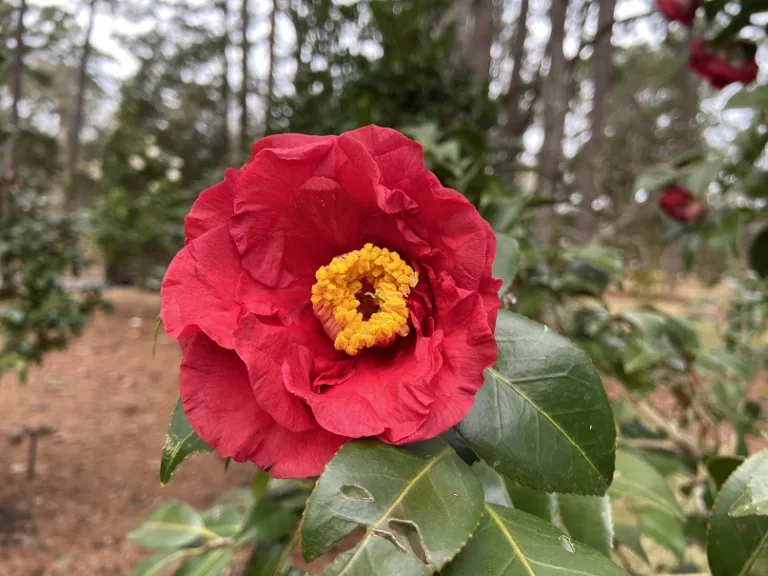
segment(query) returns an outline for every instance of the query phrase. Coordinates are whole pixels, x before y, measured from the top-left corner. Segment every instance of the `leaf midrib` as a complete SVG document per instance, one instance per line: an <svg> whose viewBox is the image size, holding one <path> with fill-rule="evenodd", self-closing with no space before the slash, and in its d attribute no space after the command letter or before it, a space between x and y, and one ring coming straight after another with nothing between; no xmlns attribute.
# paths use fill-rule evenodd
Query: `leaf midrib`
<svg viewBox="0 0 768 576"><path fill-rule="evenodd" d="M509 387L548 421L579 453L583 458L595 472L602 482L606 491L608 486L603 475L600 471L584 451L566 431L546 412L522 391L512 383L512 381L493 368L488 368L489 373L503 382Z"/></svg>
<svg viewBox="0 0 768 576"><path fill-rule="evenodd" d="M337 576L344 576L355 559L365 547L370 538L374 535L374 531L388 518L397 505L399 505L407 494L419 480L425 476L436 464L453 451L450 446L447 446L432 459L426 465L415 477L408 482L400 494L378 519L367 528L366 532L355 551L349 558L343 570Z"/></svg>
<svg viewBox="0 0 768 576"><path fill-rule="evenodd" d="M485 507L486 511L502 533L513 549L515 556L519 558L530 576L536 576L535 572L512 535L507 528L501 519L491 507L486 502Z"/></svg>
<svg viewBox="0 0 768 576"><path fill-rule="evenodd" d="M768 545L768 530L763 536L760 542L748 559L743 568L740 572L738 576L748 576L749 572L755 563L762 553L763 549Z"/></svg>

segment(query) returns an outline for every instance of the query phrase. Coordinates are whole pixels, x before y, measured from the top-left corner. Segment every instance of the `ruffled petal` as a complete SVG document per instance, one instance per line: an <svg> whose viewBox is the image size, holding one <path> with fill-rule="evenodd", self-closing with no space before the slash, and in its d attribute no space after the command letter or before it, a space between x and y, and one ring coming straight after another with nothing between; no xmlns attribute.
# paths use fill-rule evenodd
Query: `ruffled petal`
<svg viewBox="0 0 768 576"><path fill-rule="evenodd" d="M286 385L291 392L307 401L319 425L333 433L354 438L377 436L388 442L394 442L415 432L428 417L433 400L430 389L432 378L440 369L442 361L439 351L440 342L438 338L412 338L385 349L368 350L351 361L344 371L324 371L312 354L314 350L300 346L294 347L286 359ZM316 375L312 381L310 374Z"/></svg>
<svg viewBox="0 0 768 576"><path fill-rule="evenodd" d="M226 169L225 176L223 181L201 192L185 219L185 234L187 243L191 241L205 233L227 222L234 213L234 195L240 175L240 171L234 168Z"/></svg>
<svg viewBox="0 0 768 576"><path fill-rule="evenodd" d="M189 422L199 435L223 457L230 457L239 462L250 460L263 470L268 470L273 477L288 478L302 478L321 474L325 466L346 439L317 428L302 432L292 432L277 424L267 411L261 408L254 398L246 368L235 352L221 348L203 334L198 333L182 340L183 359L180 376L180 389L183 406Z"/></svg>
<svg viewBox="0 0 768 576"><path fill-rule="evenodd" d="M278 424L294 432L299 432L316 428L318 425L307 405L302 399L288 391L284 383L283 366L287 349L292 343L312 341L313 335L305 333L304 328L311 330L313 325L318 323L314 318L300 327L287 328L276 324L268 324L252 314L247 314L241 318L238 329L235 334L235 349L242 360L246 364L254 397L261 407L268 411ZM332 348L326 336L317 328L316 344Z"/></svg>
<svg viewBox="0 0 768 576"><path fill-rule="evenodd" d="M479 294L474 294L462 302L455 313L464 317L467 330L455 331L444 339L441 346L442 362L441 368L431 382L430 393L434 400L428 417L419 429L410 436L401 438L394 443L405 444L435 437L462 420L474 403L474 396L484 382L484 370L495 363L497 356L497 346L493 333L488 329L486 309Z"/></svg>
<svg viewBox="0 0 768 576"><path fill-rule="evenodd" d="M233 336L242 307L236 299L236 289L242 270L238 253L228 231L228 226L223 224L203 234L185 246L173 259L166 273L161 286L161 316L166 331L171 338L176 339L184 335L201 330L222 347L233 348Z"/></svg>

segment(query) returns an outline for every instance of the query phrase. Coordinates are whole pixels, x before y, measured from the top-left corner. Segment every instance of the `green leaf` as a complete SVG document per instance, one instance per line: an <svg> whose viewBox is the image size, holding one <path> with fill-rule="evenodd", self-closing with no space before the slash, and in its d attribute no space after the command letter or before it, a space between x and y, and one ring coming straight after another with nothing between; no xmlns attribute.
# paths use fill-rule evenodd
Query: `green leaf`
<svg viewBox="0 0 768 576"><path fill-rule="evenodd" d="M197 434L190 425L185 414L180 400L178 400L173 413L162 452L160 468L160 480L163 485L167 484L173 474L183 461L197 453L207 453L213 451Z"/></svg>
<svg viewBox="0 0 768 576"><path fill-rule="evenodd" d="M368 576L377 575L388 576L392 575L405 576L430 576L434 571L410 553L404 553L391 541L383 537L375 536L367 539L364 548L357 547L338 556L330 567L324 571L322 575ZM362 548L365 552L359 553Z"/></svg>
<svg viewBox="0 0 768 576"><path fill-rule="evenodd" d="M244 520L243 514L239 511L231 507L221 506L215 506L203 514L204 523L207 528L221 537L233 537L239 532Z"/></svg>
<svg viewBox="0 0 768 576"><path fill-rule="evenodd" d="M707 539L707 553L712 576L760 576L768 573L768 516L750 516L735 518L728 514L729 509L744 491L753 473L762 465L762 461L768 457L768 451L763 451L747 459L728 479L723 485L716 499L711 516Z"/></svg>
<svg viewBox="0 0 768 576"><path fill-rule="evenodd" d="M559 513L563 524L572 538L600 552L610 559L613 539L613 526L611 509L608 497L567 495L556 495Z"/></svg>
<svg viewBox="0 0 768 576"><path fill-rule="evenodd" d="M669 166L656 166L642 173L636 180L634 186L634 190L639 190L643 189L652 192L675 182L680 177L681 172Z"/></svg>
<svg viewBox="0 0 768 576"><path fill-rule="evenodd" d="M678 560L682 561L685 549L684 526L684 522L677 517L653 508L649 508L637 512L638 518L638 526L641 532L648 536L667 549L674 553Z"/></svg>
<svg viewBox="0 0 768 576"><path fill-rule="evenodd" d="M156 346L158 334L160 329L162 325L162 318L158 315L156 319L153 333L152 348L152 358L155 359L156 355Z"/></svg>
<svg viewBox="0 0 768 576"><path fill-rule="evenodd" d="M616 471L613 482L609 490L609 495L613 498L627 498L632 505L645 509L646 508L655 509L675 517L682 521L684 517L682 509L665 479L652 465L633 453L619 449L616 455Z"/></svg>
<svg viewBox="0 0 768 576"><path fill-rule="evenodd" d="M636 525L628 524L623 524L617 523L614 527L614 534L616 542L630 549L631 550L646 562L649 563L649 559L640 539L641 533Z"/></svg>
<svg viewBox="0 0 768 576"><path fill-rule="evenodd" d="M179 560L185 557L188 552L185 550L165 550L152 555L146 558L129 573L129 576L158 576L162 574Z"/></svg>
<svg viewBox="0 0 768 576"><path fill-rule="evenodd" d="M605 494L613 475L616 437L613 414L598 373L584 352L572 343L548 328L521 316L503 311L498 316L496 335L498 346L498 362L486 372L485 383L478 393L473 408L456 429L474 451L489 464L519 484L547 492L593 494Z"/></svg>
<svg viewBox="0 0 768 576"><path fill-rule="evenodd" d="M175 576L219 576L222 572L233 560L233 553L231 549L225 548L217 548L217 549L206 551L187 561L175 574Z"/></svg>
<svg viewBox="0 0 768 576"><path fill-rule="evenodd" d="M625 572L598 552L583 544L574 542L553 525L536 517L514 509L485 504L486 512L480 525L462 551L443 571L443 576L463 576L476 575L499 576L562 576L568 574L583 576L626 576Z"/></svg>
<svg viewBox="0 0 768 576"><path fill-rule="evenodd" d="M748 253L748 258L749 266L763 279L768 278L768 225L761 230L751 242Z"/></svg>
<svg viewBox="0 0 768 576"><path fill-rule="evenodd" d="M236 539L238 544L252 541L267 542L276 541L290 534L298 522L299 518L295 512L283 507L273 500L265 498L257 502L251 510Z"/></svg>
<svg viewBox="0 0 768 576"><path fill-rule="evenodd" d="M172 501L155 509L139 526L128 534L128 538L134 543L145 548L175 548L194 545L217 535L206 528L202 517L187 503L179 501Z"/></svg>
<svg viewBox="0 0 768 576"><path fill-rule="evenodd" d="M763 109L768 108L768 86L764 85L749 89L743 88L732 96L726 104L724 109L741 109L745 108L756 109Z"/></svg>
<svg viewBox="0 0 768 576"><path fill-rule="evenodd" d="M763 456L754 470L750 475L749 480L744 491L731 506L728 513L733 517L741 517L755 515L768 516L768 450L762 452Z"/></svg>
<svg viewBox="0 0 768 576"><path fill-rule="evenodd" d="M482 515L483 491L480 482L469 468L443 440L435 439L401 448L373 441L355 441L345 444L326 467L308 501L301 529L302 552L307 562L317 558L349 533L361 526L367 529L355 549L339 557L325 574L331 576L338 574L368 576L397 574L401 576L429 574L439 569L460 550L474 530Z"/></svg>
<svg viewBox="0 0 768 576"><path fill-rule="evenodd" d="M534 515L551 523L553 517L554 508L556 505L554 494L549 494L521 486L507 479L506 484L508 493L513 503L513 507L526 513Z"/></svg>
<svg viewBox="0 0 768 576"><path fill-rule="evenodd" d="M496 254L493 266L493 276L502 279L503 283L499 291L500 296L503 296L509 289L517 274L520 254L520 248L516 239L506 234L498 233L496 234L497 245Z"/></svg>
<svg viewBox="0 0 768 576"><path fill-rule="evenodd" d="M714 159L709 157L707 161L697 166L692 172L687 175L685 180L686 186L691 192L695 196L700 198L705 196L710 184L715 181L722 168L722 158Z"/></svg>
<svg viewBox="0 0 768 576"><path fill-rule="evenodd" d="M483 489L485 502L496 504L502 506L514 506L508 491L504 478L483 461L477 461L471 465L473 471L481 482Z"/></svg>

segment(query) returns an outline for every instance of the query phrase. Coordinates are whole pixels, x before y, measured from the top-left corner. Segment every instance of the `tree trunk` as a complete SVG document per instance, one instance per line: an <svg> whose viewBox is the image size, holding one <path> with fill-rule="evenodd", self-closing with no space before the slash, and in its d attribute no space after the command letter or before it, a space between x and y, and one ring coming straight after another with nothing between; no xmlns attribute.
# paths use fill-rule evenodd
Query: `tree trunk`
<svg viewBox="0 0 768 576"><path fill-rule="evenodd" d="M250 45L248 37L250 18L248 4L248 0L242 0L241 7L241 48L242 52L241 59L241 74L242 78L239 96L240 109L239 154L247 155L249 143L248 128L248 107L247 102L249 90L249 65L248 61L250 50Z"/></svg>
<svg viewBox="0 0 768 576"><path fill-rule="evenodd" d="M597 31L593 47L594 51L591 64L594 92L590 117L591 132L589 140L586 144L580 169L582 173L580 189L584 199L583 208L578 215L576 225L580 233L588 234L593 223L591 203L600 193L598 165L604 138L605 111L613 70L611 33L616 0L597 0L599 9Z"/></svg>
<svg viewBox="0 0 768 576"><path fill-rule="evenodd" d="M487 86L490 80L491 48L494 38L494 25L493 2L489 0L473 0L472 10L474 21L468 55L470 64L477 86Z"/></svg>
<svg viewBox="0 0 768 576"><path fill-rule="evenodd" d="M522 67L525 60L525 43L528 33L527 23L529 8L529 0L521 0L511 48L511 55L513 63L513 68L508 91L506 111L507 115L507 127L517 137L520 133L522 111L520 104L523 84L522 75Z"/></svg>
<svg viewBox="0 0 768 576"><path fill-rule="evenodd" d="M540 187L542 198L554 198L559 177L559 171L563 156L562 148L566 116L569 104L569 78L566 70L567 64L563 46L565 35L565 26L568 4L568 0L553 0L550 9L551 33L548 46L550 65L544 84L545 107L544 112L544 137L539 157L540 172L542 180ZM553 226L551 210L541 209L537 218L539 241L544 245L550 244L553 237Z"/></svg>
<svg viewBox="0 0 768 576"><path fill-rule="evenodd" d="M97 0L89 0L89 19L81 54L78 75L78 84L75 103L74 116L70 129L67 151L67 186L65 194L65 206L69 209L74 208L77 189L77 168L79 160L80 146L80 134L82 126L87 85L87 68L91 51L91 36L94 24Z"/></svg>
<svg viewBox="0 0 768 576"><path fill-rule="evenodd" d="M12 94L10 130L10 137L6 148L5 167L2 186L0 186L0 219L4 219L8 215L10 187L17 175L21 128L20 124L19 105L22 95L24 64L24 17L27 7L26 0L20 0L17 12L17 22L15 34L15 43L14 64L11 90Z"/></svg>
<svg viewBox="0 0 768 576"><path fill-rule="evenodd" d="M269 55L267 77L267 86L265 98L265 127L267 133L271 133L271 121L274 99L275 60L275 46L276 18L278 7L277 0L272 0L272 9L270 15L270 30L268 40L268 53Z"/></svg>
<svg viewBox="0 0 768 576"><path fill-rule="evenodd" d="M226 163L230 163L230 153L231 149L229 127L230 90L229 77L229 64L227 54L227 50L229 46L229 35L228 31L229 21L229 11L228 0L219 1L219 7L221 11L224 28L221 40L221 45L222 73L220 90L222 130L222 148L221 152L222 156L222 160Z"/></svg>

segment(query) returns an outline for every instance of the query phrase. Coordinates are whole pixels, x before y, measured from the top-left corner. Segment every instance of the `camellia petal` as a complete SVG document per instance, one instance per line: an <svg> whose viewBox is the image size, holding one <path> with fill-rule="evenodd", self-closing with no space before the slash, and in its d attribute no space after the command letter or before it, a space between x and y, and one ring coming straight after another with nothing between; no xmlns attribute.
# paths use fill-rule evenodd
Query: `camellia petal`
<svg viewBox="0 0 768 576"><path fill-rule="evenodd" d="M212 229L229 222L234 212L234 194L241 173L236 169L231 168L226 171L223 181L203 191L193 205L185 220L185 234L187 242L191 241Z"/></svg>
<svg viewBox="0 0 768 576"><path fill-rule="evenodd" d="M239 462L251 460L261 469L268 470L273 477L303 477L319 475L326 464L346 439L332 434L318 427L308 431L292 432L278 425L267 410L262 409L254 398L246 367L235 352L221 348L204 335L199 333L182 339L183 359L180 374L180 391L184 410L190 423L204 441L213 446L222 457L230 457Z"/></svg>
<svg viewBox="0 0 768 576"><path fill-rule="evenodd" d="M233 289L243 271L233 242L229 234L227 224L222 224L192 241L173 259L164 278L161 288L161 316L166 331L170 337L175 338L200 330L224 348L233 348L233 336L241 309Z"/></svg>

